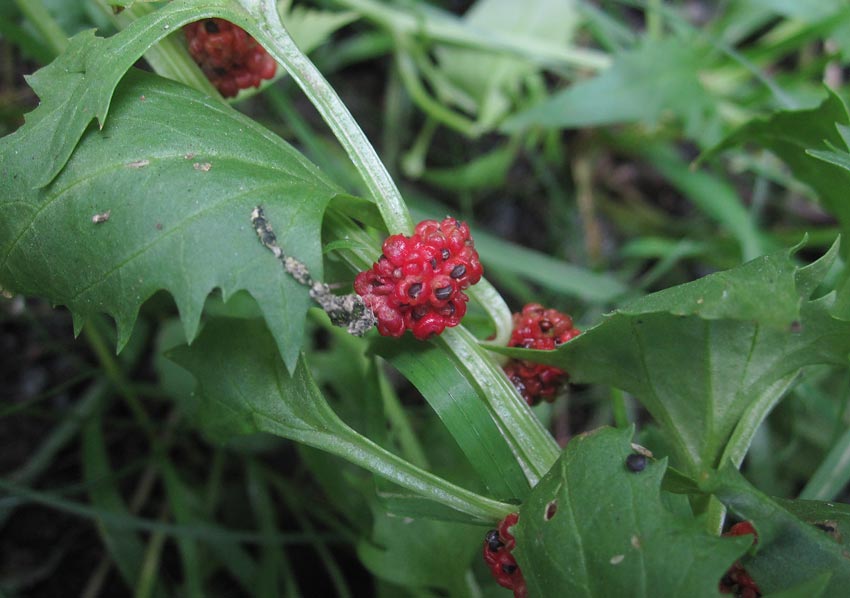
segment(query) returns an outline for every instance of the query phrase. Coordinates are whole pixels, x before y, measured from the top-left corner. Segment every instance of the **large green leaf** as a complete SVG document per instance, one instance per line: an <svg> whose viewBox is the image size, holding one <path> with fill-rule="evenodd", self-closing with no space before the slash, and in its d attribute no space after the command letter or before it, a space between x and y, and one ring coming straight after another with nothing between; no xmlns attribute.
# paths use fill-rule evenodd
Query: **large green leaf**
<svg viewBox="0 0 850 598"><path fill-rule="evenodd" d="M504 350L500 351L556 365L569 371L574 381L606 384L628 391L641 401L663 428L688 474L694 475L706 467L717 467L723 454L740 462L758 424L775 404L800 368L815 363L846 365L850 347L850 325L832 318L830 311L835 298L833 293L815 301L806 301L838 250L834 247L824 258L805 268L798 268L786 252L765 256L737 268L643 297L606 316L599 324L553 352ZM734 436L734 448L726 447Z"/></svg>
<svg viewBox="0 0 850 598"><path fill-rule="evenodd" d="M850 203L847 199L847 190L850 186L850 172L845 164L837 163L829 157L845 155L849 147L840 129L850 123L850 116L842 99L834 92L827 90L827 98L814 109L780 111L766 118L754 120L740 128L704 155L702 159L707 159L730 147L747 143L755 143L771 151L787 163L796 178L809 186L815 191L825 207L838 219L844 234L850 233ZM846 257L850 245L845 245L843 253Z"/></svg>
<svg viewBox="0 0 850 598"><path fill-rule="evenodd" d="M117 321L120 347L126 342L141 303L161 288L174 295L189 340L195 335L205 298L216 287L227 296L244 288L259 302L289 366L293 366L302 342L304 319L309 302L308 293L286 274L272 255L259 244L250 223L251 208L262 203L277 232L282 246L309 265L315 275L321 276L320 226L326 204L338 191L317 169L281 139L221 103L174 83L134 71L122 83L114 96L109 120L102 130L91 127L58 177L45 187L37 187L39 178L48 167L38 152L42 138L28 125L0 143L0 285L12 291L46 297L54 303L67 305L74 315L77 329L91 313L106 312ZM94 214L109 213L107 222L93 224Z"/></svg>
<svg viewBox="0 0 850 598"><path fill-rule="evenodd" d="M666 509L661 498L660 484L666 468L665 462L649 460L642 472L631 471L625 464L627 457L634 452L630 443L633 431L604 428L573 438L557 463L531 494L520 510L519 523L513 528L517 541L516 556L532 596L608 597L615 596L646 597L717 596L717 584L724 572L747 547L748 541L723 539L706 533L699 518L676 516Z"/></svg>
<svg viewBox="0 0 850 598"><path fill-rule="evenodd" d="M353 430L336 415L315 383L303 359L299 360L293 372L289 373L276 350L275 342L262 320L216 318L207 323L196 341L190 346L172 350L171 357L197 377L199 397L198 422L215 439L226 440L235 435L265 432L294 440L344 458L406 489L480 520L491 521L504 513L507 506L454 485L407 462Z"/></svg>
<svg viewBox="0 0 850 598"><path fill-rule="evenodd" d="M752 550L752 555L742 560L743 564L764 593L782 591L822 576L830 576L824 596L844 596L850 584L850 561L844 536L850 517L850 506L825 503L817 505L810 501L803 501L797 506L794 501L776 501L763 494L746 481L734 467L727 465L718 473L707 478L701 485L704 490L715 495L738 517L752 522L758 534L758 542ZM828 532L818 528L813 523L834 527L835 532Z"/></svg>

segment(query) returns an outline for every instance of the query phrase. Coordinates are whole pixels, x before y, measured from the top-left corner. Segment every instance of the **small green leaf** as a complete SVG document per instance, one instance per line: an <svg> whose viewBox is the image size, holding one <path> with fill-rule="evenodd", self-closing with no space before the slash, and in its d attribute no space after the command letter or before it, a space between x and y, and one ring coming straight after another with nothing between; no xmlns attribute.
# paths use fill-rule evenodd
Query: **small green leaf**
<svg viewBox="0 0 850 598"><path fill-rule="evenodd" d="M508 506L476 494L412 465L353 430L336 415L315 383L304 360L300 358L294 371L290 375L277 353L274 340L261 320L231 320L219 318L211 320L191 347L182 347L172 351L170 357L191 372L197 379L200 398L198 422L214 439L225 440L235 435L265 432L293 440L339 456L408 490L483 521L491 521L504 515Z"/></svg>
<svg viewBox="0 0 850 598"><path fill-rule="evenodd" d="M827 210L837 217L845 235L850 232L850 204L847 200L846 191L850 186L850 172L846 163L848 146L840 129L850 124L850 116L843 100L835 93L827 88L827 98L814 109L779 111L767 118L753 120L730 135L718 145L704 154L700 159L709 159L718 153L731 147L747 143L756 143L774 153L789 166L795 178L810 186L817 194ZM845 245L842 253L847 257L850 246Z"/></svg>
<svg viewBox="0 0 850 598"><path fill-rule="evenodd" d="M758 542L752 550L753 556L742 559L742 563L765 594L789 589L823 575L831 575L825 591L826 596L843 596L850 584L850 560L848 556L846 540L837 540L850 520L850 509L845 505L820 508L807 504L801 506L800 513L822 513L832 515L822 520L818 517L815 522L824 522L828 519L834 520L838 534L827 532L791 512L787 507L794 501L777 502L753 487L730 463L715 474L707 477L701 486L704 491L712 493L740 518L752 522L758 535ZM814 501L801 501L808 504Z"/></svg>
<svg viewBox="0 0 850 598"><path fill-rule="evenodd" d="M282 140L230 108L181 85L135 71L125 78L113 99L110 119L103 130L89 129L61 174L49 185L39 189L36 180L49 166L49 154L39 154L41 138L29 124L0 142L0 285L9 290L48 298L52 303L68 305L78 327L92 314L105 311L117 321L120 347L126 342L141 304L157 290L167 289L177 302L188 340L194 337L206 296L216 287L227 297L244 288L260 304L289 367L293 367L301 346L305 314L310 302L306 290L285 273L276 259L258 241L249 221L252 208L262 203L284 249L308 265L316 278L322 275L320 225L326 204L338 191L315 167ZM92 222L97 214L109 219L99 223Z"/></svg>
<svg viewBox="0 0 850 598"><path fill-rule="evenodd" d="M612 66L591 79L574 84L555 94L542 103L509 119L503 129L513 131L531 126L574 128L640 122L654 125L670 112L685 121L686 130L692 135L703 134L713 105L712 99L698 79L699 71L706 66L707 53L705 48L687 40L671 38L661 40L644 39L638 47L617 55Z"/></svg>
<svg viewBox="0 0 850 598"><path fill-rule="evenodd" d="M720 538L706 533L699 519L676 516L665 508L659 493L667 463L649 459L642 471L632 471L626 465L627 456L634 453L630 443L634 430L604 428L573 438L559 460L522 505L518 524L513 528L517 543L515 554L527 582L530 596L610 597L614 596L647 597L717 597L717 584L727 569L746 548L750 542Z"/></svg>
<svg viewBox="0 0 850 598"><path fill-rule="evenodd" d="M357 548L358 556L365 566L376 575L388 581L407 587L430 588L440 588L448 591L450 596L462 596L466 594L464 577L482 540L485 528L454 522L448 522L393 516L382 509L380 503L374 503L373 508L374 525L371 539L359 541Z"/></svg>
<svg viewBox="0 0 850 598"><path fill-rule="evenodd" d="M437 55L441 68L450 79L472 97L478 105L478 119L488 128L497 122L510 110L512 98L517 92L524 77L536 71L538 67L527 61L488 51L458 48L439 48ZM510 34L514 38L548 42L555 46L564 46L574 34L580 18L576 2L572 0L527 0L523 2L512 0L478 0L464 16L463 21L470 27L480 31Z"/></svg>
<svg viewBox="0 0 850 598"><path fill-rule="evenodd" d="M815 273L825 271L823 262L815 269L801 271L786 252L766 256L739 267L641 298L606 316L603 321L553 352L501 348L499 352L561 367L569 372L574 381L606 384L630 392L650 411L669 439L686 474L694 476L703 468L717 466L741 420L746 416L746 429L734 438L743 445L730 449L741 457L758 425L780 398L794 374L804 366L819 363L845 365L850 351L850 324L834 319L830 312L835 300L834 293L815 301L803 302L800 291L810 292L816 284ZM825 261L836 259L833 250Z"/></svg>

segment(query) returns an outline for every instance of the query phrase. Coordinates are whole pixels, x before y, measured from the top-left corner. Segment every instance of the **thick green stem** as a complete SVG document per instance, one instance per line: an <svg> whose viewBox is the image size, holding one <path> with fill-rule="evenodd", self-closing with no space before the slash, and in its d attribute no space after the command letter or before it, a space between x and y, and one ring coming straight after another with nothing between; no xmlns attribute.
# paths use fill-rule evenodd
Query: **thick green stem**
<svg viewBox="0 0 850 598"><path fill-rule="evenodd" d="M517 508L513 505L499 502L468 490L415 466L366 438L341 422L331 436L326 433L309 431L293 435L289 430L283 431L272 425L266 428L261 427L264 431L285 436L327 452L338 455L346 460L417 494L480 520L491 522L498 521Z"/></svg>
<svg viewBox="0 0 850 598"><path fill-rule="evenodd" d="M360 174L374 200L390 233L410 234L413 229L413 221L397 187L369 141L351 114L330 85L310 60L296 45L282 24L274 0L238 0L247 10L257 18L262 39L269 53L284 66L330 127ZM496 326L496 342L506 342L510 335L511 323L510 311L502 299L486 281L482 281L468 293L482 305Z"/></svg>
<svg viewBox="0 0 850 598"><path fill-rule="evenodd" d="M238 0L257 17L260 29L265 35L265 40L272 42L265 47L273 57L284 66L333 131L364 180L381 213L390 232L408 234L413 232L413 221L405 205L400 192L372 146L349 111L326 80L314 65L295 44L281 22L277 10L276 3L272 0L255 1Z"/></svg>

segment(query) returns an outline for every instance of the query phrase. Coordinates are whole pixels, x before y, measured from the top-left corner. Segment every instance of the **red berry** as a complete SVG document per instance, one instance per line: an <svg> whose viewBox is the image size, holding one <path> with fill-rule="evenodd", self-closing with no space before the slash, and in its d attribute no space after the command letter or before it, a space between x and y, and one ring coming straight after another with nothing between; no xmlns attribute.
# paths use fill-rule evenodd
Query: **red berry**
<svg viewBox="0 0 850 598"><path fill-rule="evenodd" d="M515 598L525 598L527 594L527 587L521 570L518 566L512 552L516 544L514 536L510 532L510 528L518 522L518 513L512 513L501 522L498 528L487 533L483 544L483 557L491 572L500 586L513 590Z"/></svg>
<svg viewBox="0 0 850 598"><path fill-rule="evenodd" d="M523 308L522 312L513 316L513 331L508 346L544 350L551 350L577 336L580 331L574 327L571 317L553 309L546 309L538 304L528 304ZM550 402L554 400L557 392L568 379L568 373L553 366L538 364L526 360L512 359L504 367L505 372L529 405L534 405L544 399Z"/></svg>
<svg viewBox="0 0 850 598"><path fill-rule="evenodd" d="M201 68L207 77L224 97L233 97L242 89L259 86L261 80L273 78L276 70L276 62L256 41L241 28L223 19L213 18L190 23L184 27L190 55Z"/></svg>
<svg viewBox="0 0 850 598"><path fill-rule="evenodd" d="M726 594L733 594L738 597L743 598L758 598L762 595L757 585L743 567L740 562L736 561L730 568L720 581L719 586L719 592ZM753 544L758 544L758 537L751 523L747 521L744 521L734 524L723 536L739 536L749 534L754 535Z"/></svg>
<svg viewBox="0 0 850 598"><path fill-rule="evenodd" d="M442 221L428 220L418 223L413 235L409 237L399 234L388 237L382 245L382 255L371 269L358 274L354 282L354 289L377 316L379 333L386 336L401 336L405 330L411 330L415 337L423 340L440 333L447 327L457 326L465 314L468 296L462 291L480 280L483 271L467 225L452 218L447 218Z"/></svg>

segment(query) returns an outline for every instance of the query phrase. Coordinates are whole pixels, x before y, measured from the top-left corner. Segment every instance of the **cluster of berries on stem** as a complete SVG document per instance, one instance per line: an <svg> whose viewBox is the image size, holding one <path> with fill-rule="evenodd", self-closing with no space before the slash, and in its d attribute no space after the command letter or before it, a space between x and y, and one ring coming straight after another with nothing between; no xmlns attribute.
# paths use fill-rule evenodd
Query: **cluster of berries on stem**
<svg viewBox="0 0 850 598"><path fill-rule="evenodd" d="M225 20L217 18L210 18L191 23L184 27L189 53L211 82L224 97L235 97L241 89L259 86L262 80L272 78L276 71L276 62L249 34L239 27Z"/></svg>
<svg viewBox="0 0 850 598"><path fill-rule="evenodd" d="M514 536L510 532L510 528L518 522L518 513L512 513L503 520L497 529L490 530L485 536L483 547L483 558L497 582L500 586L513 590L515 598L527 598L527 588L522 572L517 564L512 552L516 544Z"/></svg>
<svg viewBox="0 0 850 598"><path fill-rule="evenodd" d="M513 333L507 346L541 350L552 350L578 335L581 331L574 328L571 317L554 309L547 309L538 304L527 304L520 313L513 315ZM518 359L511 359L503 368L514 385L529 405L534 405L543 400L552 402L569 376L566 372L556 367Z"/></svg>
<svg viewBox="0 0 850 598"><path fill-rule="evenodd" d="M427 220L418 223L412 236L398 234L388 237L383 243L381 256L371 269L358 274L354 282L354 289L376 316L380 335L398 337L409 329L416 338L423 340L440 333L447 327L457 326L465 314L468 296L462 291L480 280L483 271L466 223L448 217L441 221Z"/></svg>
<svg viewBox="0 0 850 598"><path fill-rule="evenodd" d="M757 585L743 567L740 562L736 561L725 574L721 580L719 586L719 591L724 594L733 594L737 597L742 598L758 598L762 595ZM742 521L732 526L723 536L737 536L749 534L754 536L753 544L758 543L758 538L755 530L750 522L746 521Z"/></svg>

